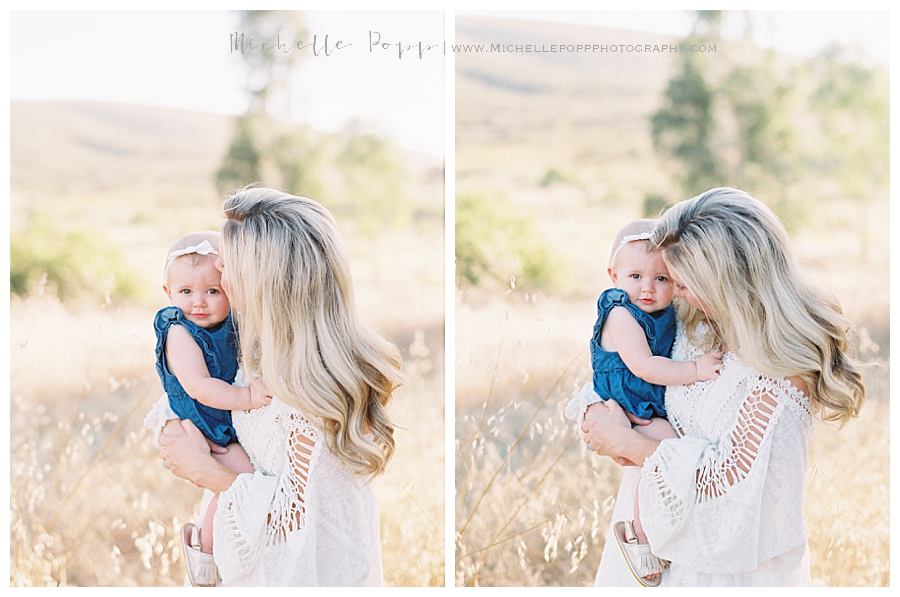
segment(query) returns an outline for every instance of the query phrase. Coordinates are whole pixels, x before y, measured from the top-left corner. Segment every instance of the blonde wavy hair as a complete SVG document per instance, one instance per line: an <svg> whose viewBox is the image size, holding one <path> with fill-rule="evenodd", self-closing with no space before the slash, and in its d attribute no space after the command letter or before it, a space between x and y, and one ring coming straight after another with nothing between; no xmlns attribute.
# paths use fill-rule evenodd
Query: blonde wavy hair
<svg viewBox="0 0 900 597"><path fill-rule="evenodd" d="M805 382L813 404L826 420L843 423L858 414L866 392L857 366L847 353L848 321L842 316L839 302L809 285L800 274L789 248L788 236L781 222L766 205L742 191L731 188L716 188L677 204L663 214L651 239L651 246L660 249L671 272L699 298L705 313L681 303L679 313L691 340L696 340L697 324L707 318L712 331L701 345L706 349L719 342L739 354L742 360L762 373L776 378L797 376Z"/></svg>
<svg viewBox="0 0 900 597"><path fill-rule="evenodd" d="M385 410L401 379L399 350L362 322L355 307L350 270L342 239L332 215L317 202L271 189L247 187L224 199L223 207L226 220L222 231L221 252L230 298L238 326L242 365L249 375L260 375L276 396L305 414L323 419L328 446L353 472L367 476L382 473L394 453L394 427Z"/></svg>

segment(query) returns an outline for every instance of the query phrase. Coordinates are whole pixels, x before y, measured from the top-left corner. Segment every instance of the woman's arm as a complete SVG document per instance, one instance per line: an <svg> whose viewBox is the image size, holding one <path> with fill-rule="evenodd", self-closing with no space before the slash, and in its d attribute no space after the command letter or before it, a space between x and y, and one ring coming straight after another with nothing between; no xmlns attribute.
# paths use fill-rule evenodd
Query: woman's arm
<svg viewBox="0 0 900 597"><path fill-rule="evenodd" d="M646 458L654 452L659 444L658 440L651 439L637 432L632 428L630 419L618 403L612 400L591 405L586 412L582 426L585 440L591 450L601 455L609 456L618 462L627 461L641 467Z"/></svg>
<svg viewBox="0 0 900 597"><path fill-rule="evenodd" d="M649 383L666 386L685 385L701 380L712 379L718 375L717 368L720 364L721 354L715 352L705 355L696 361L675 361L665 357L653 355L651 351L644 331L627 309L619 306L612 309L608 316L605 324L604 337L609 340L609 347L617 352L630 371L638 377Z"/></svg>
<svg viewBox="0 0 900 597"><path fill-rule="evenodd" d="M190 420L173 421L167 423L159 439L164 466L169 469L177 476L192 482L199 487L219 493L231 486L238 474L218 462L211 456L209 444L204 436Z"/></svg>
<svg viewBox="0 0 900 597"><path fill-rule="evenodd" d="M202 351L184 327L180 325L172 325L168 335L165 348L166 359L169 370L174 374L188 395L204 405L225 410L248 410L254 407L251 398L251 391L249 387L238 387L216 378L210 376Z"/></svg>
<svg viewBox="0 0 900 597"><path fill-rule="evenodd" d="M721 399L735 418L729 423L723 419L723 428L709 430L713 437L686 436L660 441L653 452L644 459L639 494L642 525L657 555L709 573L740 573L756 570L761 560L803 543L802 520L802 501L807 430L803 415L803 401L782 383L760 376L754 376L737 386L719 388L726 396L707 394L707 399ZM739 395L728 396L733 391L739 391Z"/></svg>
<svg viewBox="0 0 900 597"><path fill-rule="evenodd" d="M253 473L238 475L231 486L220 494L214 525L216 541L216 559L225 583L241 577L257 566L260 559L282 561L301 568L305 584L315 577L316 565L315 541L309 541L308 518L315 508L321 508L322 504L314 503L307 491L310 481L319 474L317 460L323 446L319 431L294 410L277 417L284 429L256 430L261 433L285 434L285 456L283 469L272 474L259 470ZM296 573L286 569L284 578L291 577Z"/></svg>

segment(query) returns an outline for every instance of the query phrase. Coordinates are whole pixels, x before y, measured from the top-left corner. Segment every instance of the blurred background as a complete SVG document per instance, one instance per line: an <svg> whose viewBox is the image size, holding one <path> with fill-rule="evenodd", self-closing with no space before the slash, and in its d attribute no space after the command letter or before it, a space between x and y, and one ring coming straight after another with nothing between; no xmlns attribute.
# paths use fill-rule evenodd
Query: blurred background
<svg viewBox="0 0 900 597"><path fill-rule="evenodd" d="M318 200L334 213L349 246L359 308L367 319L401 348L409 381L394 397L397 453L387 473L377 480L386 583L394 585L443 585L443 65L439 56L398 56L396 43L437 42L444 36L441 12L41 12L11 14L11 555L11 585L181 585L184 572L175 531L192 516L201 491L161 468L154 439L142 427L143 416L162 391L154 367L152 317L167 300L161 289L164 259L171 243L185 231L220 228L223 194L254 181ZM230 34L238 32L255 41L317 44L294 51L231 49ZM387 47L370 53L369 30L379 33Z"/></svg>
<svg viewBox="0 0 900 597"><path fill-rule="evenodd" d="M588 346L598 294L610 285L605 269L613 234L629 219L658 216L667 206L716 186L740 187L770 205L786 225L803 270L815 282L838 297L855 327L855 352L863 362L869 395L860 417L840 429L819 423L812 438L805 508L815 585L887 585L889 581L888 230L889 164L888 13L860 12L652 12L459 14L456 22L457 42L470 48L456 55L457 272L456 319L456 581L458 585L590 585L596 572L620 474L610 460L589 455L562 412L565 401L590 377ZM575 53L478 52L491 44L535 44L675 45L699 51Z"/></svg>

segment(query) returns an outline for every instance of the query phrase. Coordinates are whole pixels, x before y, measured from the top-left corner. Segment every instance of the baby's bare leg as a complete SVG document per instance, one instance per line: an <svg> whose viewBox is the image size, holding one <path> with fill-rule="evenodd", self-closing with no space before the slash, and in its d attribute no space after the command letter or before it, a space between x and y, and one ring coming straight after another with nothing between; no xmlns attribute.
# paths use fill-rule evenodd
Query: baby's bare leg
<svg viewBox="0 0 900 597"><path fill-rule="evenodd" d="M677 436L672 426L664 418L653 417L648 425L635 425L633 429L645 436L659 441L671 438L676 438Z"/></svg>
<svg viewBox="0 0 900 597"><path fill-rule="evenodd" d="M222 454L213 453L212 456L220 463L224 465L234 472L241 473L252 473L254 470L251 461L243 448L237 443L232 443L227 446L228 450L226 453Z"/></svg>
<svg viewBox="0 0 900 597"><path fill-rule="evenodd" d="M676 438L677 436L672 426L665 419L654 417L648 425L639 426L635 426L634 429L643 435L659 441L671 438ZM634 504L633 527L639 543L644 544L649 542L641 523L638 494L639 483L635 489ZM646 577L651 580L655 579L656 574L651 574Z"/></svg>
<svg viewBox="0 0 900 597"><path fill-rule="evenodd" d="M640 483L638 483L635 489L633 515L632 525L639 544L648 544L649 542L640 521L639 499L639 489ZM658 577L658 573L651 573L644 576L649 580L654 580Z"/></svg>
<svg viewBox="0 0 900 597"><path fill-rule="evenodd" d="M213 453L213 458L236 473L252 473L254 469L244 449L237 443L231 443L227 446L229 451L223 454ZM213 553L213 523L218 501L218 495L214 495L210 502L201 524L200 536L201 552L208 553Z"/></svg>

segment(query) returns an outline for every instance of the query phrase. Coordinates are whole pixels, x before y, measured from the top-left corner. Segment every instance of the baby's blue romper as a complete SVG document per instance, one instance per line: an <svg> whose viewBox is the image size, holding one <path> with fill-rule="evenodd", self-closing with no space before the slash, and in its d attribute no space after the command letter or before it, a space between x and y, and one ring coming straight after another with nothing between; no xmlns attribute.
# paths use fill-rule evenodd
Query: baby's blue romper
<svg viewBox="0 0 900 597"><path fill-rule="evenodd" d="M649 383L633 374L627 367L617 352L610 352L603 349L600 344L602 328L609 313L616 306L624 306L639 324L645 333L652 355L670 357L676 334L675 308L671 305L662 310L651 314L641 310L629 300L625 291L613 287L603 292L597 302L598 315L590 342L590 347L594 390L601 398L614 400L629 412L642 419L666 416L664 401L665 387Z"/></svg>
<svg viewBox="0 0 900 597"><path fill-rule="evenodd" d="M184 327L202 350L210 376L230 384L234 381L238 367L236 335L231 313L223 322L209 329L202 328L187 319L179 307L169 306L158 311L154 319L154 327L157 335L156 352L156 369L169 400L170 407L181 419L189 419L214 443L223 446L237 441L230 411L207 406L190 397L167 366L165 355L165 343L171 325L180 325Z"/></svg>

